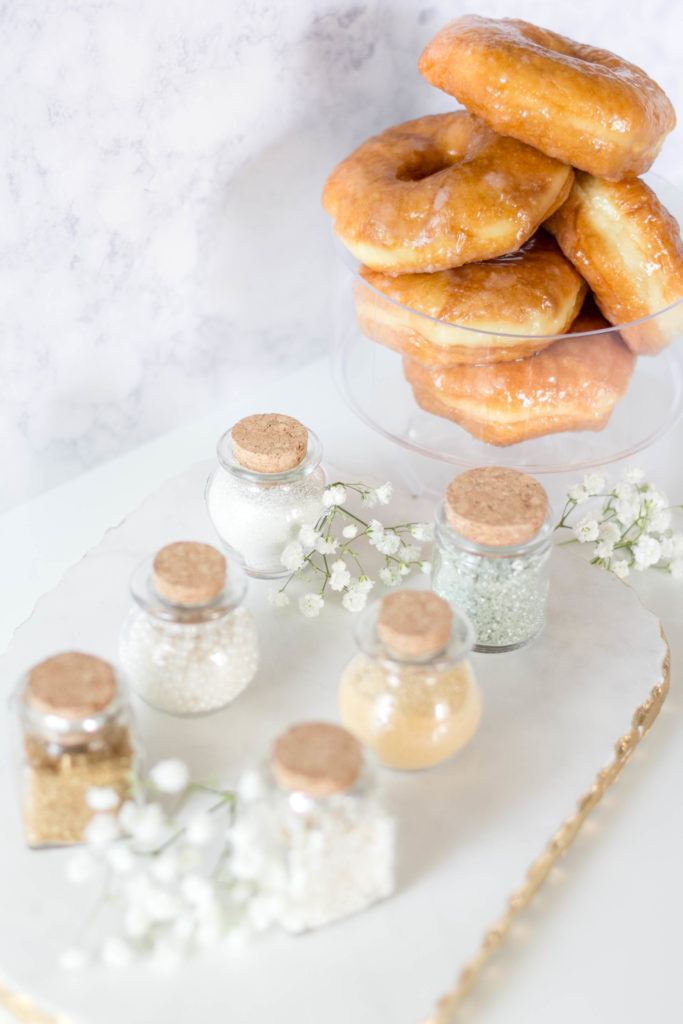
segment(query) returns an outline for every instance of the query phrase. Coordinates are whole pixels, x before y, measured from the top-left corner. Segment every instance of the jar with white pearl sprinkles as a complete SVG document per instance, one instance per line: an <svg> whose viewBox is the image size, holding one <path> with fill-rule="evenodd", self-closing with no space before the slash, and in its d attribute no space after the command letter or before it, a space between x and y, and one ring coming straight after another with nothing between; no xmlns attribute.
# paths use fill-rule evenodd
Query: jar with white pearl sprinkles
<svg viewBox="0 0 683 1024"><path fill-rule="evenodd" d="M269 762L259 770L245 773L238 788L237 818L231 831L232 843L231 872L259 897L251 905L292 934L323 926L390 895L394 888L395 821L382 804L374 776L365 762L358 741L340 726L321 722L297 724L276 739Z"/></svg>
<svg viewBox="0 0 683 1024"><path fill-rule="evenodd" d="M242 605L246 589L246 577L239 557L234 552L223 554L208 544L185 541L168 545L138 567L132 576L131 590L135 603L123 627L120 644L120 658L135 690L147 703L160 710L180 716L202 715L223 708L238 696L254 677L258 663L257 633L252 616Z"/></svg>
<svg viewBox="0 0 683 1024"><path fill-rule="evenodd" d="M473 629L466 616L435 594L427 591L405 589L394 593L368 607L357 622L356 639L361 650L343 670L338 695L342 723L388 767L403 770L425 769L448 759L468 742L476 731L481 715L481 699L468 656L474 640Z"/></svg>
<svg viewBox="0 0 683 1024"><path fill-rule="evenodd" d="M473 623L476 637L474 651L501 652L517 649L532 640L543 630L549 583L549 564L553 541L552 513L546 492L540 483L525 473L502 467L484 467L463 472L449 484L444 502L437 511L432 585L435 592L466 613Z"/></svg>
<svg viewBox="0 0 683 1024"><path fill-rule="evenodd" d="M34 847L79 843L88 838L88 829L95 813L116 810L129 791L132 772L137 769L140 752L135 736L126 688L120 675L111 664L95 656L77 651L67 651L53 656L37 664L20 680L14 700L18 714L21 736L19 751L24 832L27 844Z"/></svg>
<svg viewBox="0 0 683 1024"><path fill-rule="evenodd" d="M242 419L221 437L217 446L219 465L207 481L206 498L209 515L221 540L243 555L248 574L256 577L273 578L290 574L280 559L283 551L303 524L314 526L323 510L322 497L325 486L325 474L320 465L323 450L317 436L294 418L279 414L257 414Z"/></svg>

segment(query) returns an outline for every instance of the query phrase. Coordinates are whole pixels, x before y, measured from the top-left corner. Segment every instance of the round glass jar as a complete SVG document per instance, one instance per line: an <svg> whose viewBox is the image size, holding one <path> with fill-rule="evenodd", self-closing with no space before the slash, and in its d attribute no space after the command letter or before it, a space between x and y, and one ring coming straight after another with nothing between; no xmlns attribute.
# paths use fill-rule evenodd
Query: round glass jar
<svg viewBox="0 0 683 1024"><path fill-rule="evenodd" d="M88 791L92 788L112 789L110 810L116 810L128 793L132 772L138 770L139 754L125 686L120 675L109 663L91 655L73 651L58 654L36 665L19 680L14 699L20 730L19 760L21 801L26 842L31 848L84 842L86 829L96 811L88 803Z"/></svg>
<svg viewBox="0 0 683 1024"><path fill-rule="evenodd" d="M395 823L382 803L375 778L364 761L360 745L345 729L328 723L314 722L294 726L277 739L268 764L244 774L238 788L239 800L236 821L231 832L232 846L231 873L267 899L274 920L292 934L316 928L358 911L391 894L394 888Z"/></svg>
<svg viewBox="0 0 683 1024"><path fill-rule="evenodd" d="M342 672L338 695L340 716L344 726L369 748L384 765L398 770L418 770L433 766L449 758L465 745L476 731L481 715L481 699L468 656L472 648L474 636L472 627L466 616L430 591L401 590L371 604L358 619L355 634L360 651Z"/></svg>
<svg viewBox="0 0 683 1024"><path fill-rule="evenodd" d="M179 542L167 546L138 566L131 579L131 590L135 604L124 624L120 641L120 659L138 696L159 710L181 716L203 715L223 708L238 696L254 677L258 664L257 632L252 615L242 605L247 583L242 562L235 552L222 554L210 545L193 542Z"/></svg>
<svg viewBox="0 0 683 1024"><path fill-rule="evenodd" d="M322 497L325 486L325 474L321 467L322 447L316 435L293 418L278 414L264 414L246 417L220 438L217 447L219 465L209 477L205 494L209 515L222 542L240 553L245 560L246 570L252 577L275 578L290 574L281 561L282 552L302 525L315 525L323 510Z"/></svg>
<svg viewBox="0 0 683 1024"><path fill-rule="evenodd" d="M475 652L504 652L517 649L534 639L543 629L549 584L549 565L554 533L552 513L545 490L534 478L518 471L501 467L487 467L463 472L450 483L444 503L437 509L432 582L433 589L453 606L464 610L472 621L475 632Z"/></svg>

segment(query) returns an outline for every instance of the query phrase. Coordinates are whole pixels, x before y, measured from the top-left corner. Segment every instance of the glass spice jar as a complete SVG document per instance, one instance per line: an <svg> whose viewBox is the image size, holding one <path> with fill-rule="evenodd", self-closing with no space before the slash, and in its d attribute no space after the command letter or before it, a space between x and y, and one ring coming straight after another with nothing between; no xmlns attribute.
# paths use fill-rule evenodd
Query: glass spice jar
<svg viewBox="0 0 683 1024"><path fill-rule="evenodd" d="M134 739L131 715L124 686L120 676L109 663L91 655L78 652L64 652L51 657L35 666L20 680L15 696L21 735L20 758L23 820L26 843L32 847L80 843L94 812L87 800L88 791L94 787L112 788L123 801L130 786L131 774L137 767L139 749Z"/></svg>
<svg viewBox="0 0 683 1024"><path fill-rule="evenodd" d="M201 715L223 708L238 696L254 677L258 663L258 641L253 616L241 605L246 589L246 578L241 561L235 552L223 554L210 545L194 542L177 542L162 548L153 559L147 559L136 569L131 580L131 590L135 603L123 627L120 643L120 660L139 696L155 708L179 716Z"/></svg>
<svg viewBox="0 0 683 1024"><path fill-rule="evenodd" d="M314 526L323 510L322 497L325 486L325 475L320 465L322 449L317 436L294 418L279 414L259 414L246 417L220 438L217 447L219 465L209 478L205 494L209 515L218 534L223 542L241 553L245 560L247 573L255 577L274 578L290 574L281 561L282 552L293 536L293 529L305 524Z"/></svg>
<svg viewBox="0 0 683 1024"><path fill-rule="evenodd" d="M546 492L539 482L525 473L502 467L484 467L463 472L449 484L444 502L437 511L432 583L434 591L467 613L474 626L476 638L474 651L503 652L519 648L537 636L544 626L549 580L549 563L553 540L552 512Z"/></svg>
<svg viewBox="0 0 683 1024"><path fill-rule="evenodd" d="M338 697L341 721L387 767L404 770L424 769L444 761L465 745L475 733L481 717L481 698L468 657L474 640L473 628L465 615L432 592L406 589L396 592L369 606L356 623L356 639L361 650L346 667L341 677Z"/></svg>
<svg viewBox="0 0 683 1024"><path fill-rule="evenodd" d="M375 780L364 760L358 740L341 727L326 723L316 722L295 725L277 739L269 762L258 771L245 773L240 783L237 817L231 833L232 843L231 871L236 878L254 887L261 900L271 903L270 917L289 932L296 933L316 928L358 911L391 894L394 888L395 822L383 805Z"/></svg>

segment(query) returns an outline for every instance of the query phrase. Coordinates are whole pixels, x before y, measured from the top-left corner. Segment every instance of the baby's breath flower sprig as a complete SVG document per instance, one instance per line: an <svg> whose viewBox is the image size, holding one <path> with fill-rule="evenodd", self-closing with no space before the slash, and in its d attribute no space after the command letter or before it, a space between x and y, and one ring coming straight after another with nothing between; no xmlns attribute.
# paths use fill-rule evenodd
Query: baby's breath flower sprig
<svg viewBox="0 0 683 1024"><path fill-rule="evenodd" d="M81 929L78 941L62 951L59 965L68 970L79 970L94 961L117 968L143 958L155 966L170 967L205 947L238 945L273 922L275 917L254 912L230 866L231 839L237 795L210 782L191 782L186 763L174 757L157 763L146 777L133 776L130 797L120 805L114 789L93 787L87 794L88 805L96 811L85 832L86 846L72 854L66 864L67 879L75 885L99 885L99 897ZM254 859L263 858L263 851L253 850Z"/></svg>
<svg viewBox="0 0 683 1024"><path fill-rule="evenodd" d="M565 543L576 542L594 544L591 563L603 566L623 579L633 570L640 571L652 567L666 572L677 579L683 579L683 532L672 530L673 514L682 510L682 505L671 506L664 494L645 481L643 471L635 467L627 467L615 483L610 482L606 474L597 472L587 474L581 484L575 484L568 489L566 502L556 529L572 529L573 537ZM601 502L599 510L593 514L587 513L575 522L570 522L578 506L597 501Z"/></svg>
<svg viewBox="0 0 683 1024"><path fill-rule="evenodd" d="M282 586L269 594L270 602L278 608L291 604L288 589L295 578L317 585L317 589L307 591L298 598L298 608L304 616L312 618L319 615L331 593L339 593L342 606L352 613L362 610L375 583L366 566L365 556L358 548L363 542L384 556L384 564L378 571L379 581L388 586L395 586L413 571L431 572L431 563L422 557L421 545L433 539L432 525L416 522L385 525L376 518L364 519L365 511L390 502L394 491L390 482L374 488L362 482L336 482L327 487L323 495L323 510L315 526L303 525L295 538L282 551L281 563L290 573ZM348 502L354 498L361 508L351 509Z"/></svg>

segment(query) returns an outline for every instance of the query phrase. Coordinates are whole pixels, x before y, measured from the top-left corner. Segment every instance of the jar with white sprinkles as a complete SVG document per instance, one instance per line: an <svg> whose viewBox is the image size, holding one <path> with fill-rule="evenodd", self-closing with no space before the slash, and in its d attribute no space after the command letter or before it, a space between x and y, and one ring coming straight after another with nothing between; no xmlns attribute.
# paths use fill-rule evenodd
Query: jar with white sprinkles
<svg viewBox="0 0 683 1024"><path fill-rule="evenodd" d="M207 481L206 498L209 515L222 542L244 556L247 572L254 577L275 578L290 573L281 562L282 552L303 524L315 525L323 510L322 497L325 486L325 475L320 465L322 450L317 436L294 418L279 414L258 414L244 418L222 436L217 445L219 465Z"/></svg>
<svg viewBox="0 0 683 1024"><path fill-rule="evenodd" d="M502 467L484 467L463 472L449 484L444 502L437 512L432 584L434 591L468 615L474 626L476 636L475 651L501 652L517 649L530 641L543 630L549 583L549 563L553 540L552 512L546 492L540 483L525 473Z"/></svg>
<svg viewBox="0 0 683 1024"><path fill-rule="evenodd" d="M297 724L277 739L269 762L259 771L245 772L238 789L239 802L236 821L231 831L232 843L231 872L258 893L260 908L269 905L273 921L292 933L313 929L360 910L391 894L394 888L395 822L384 807L373 775L365 763L359 742L342 727L322 722Z"/></svg>
<svg viewBox="0 0 683 1024"><path fill-rule="evenodd" d="M258 663L257 633L252 616L242 605L246 589L246 577L240 559L233 553L222 554L210 545L194 542L177 542L162 548L153 559L147 559L133 573L131 589L135 604L123 627L120 645L120 659L136 692L148 703L159 710L182 716L201 715L223 708L238 696L254 677Z"/></svg>

